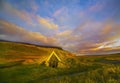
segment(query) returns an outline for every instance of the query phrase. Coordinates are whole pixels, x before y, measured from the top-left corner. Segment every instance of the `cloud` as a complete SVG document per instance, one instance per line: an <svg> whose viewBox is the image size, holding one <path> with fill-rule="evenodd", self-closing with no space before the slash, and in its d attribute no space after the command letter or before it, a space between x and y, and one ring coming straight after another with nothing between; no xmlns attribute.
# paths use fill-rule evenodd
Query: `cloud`
<svg viewBox="0 0 120 83"><path fill-rule="evenodd" d="M108 23L110 24L106 24L101 32L102 35L105 35L110 33L112 28L113 28L112 24Z"/></svg>
<svg viewBox="0 0 120 83"><path fill-rule="evenodd" d="M65 31L57 33L56 36L56 37L59 41L60 42L62 47L65 49L73 52L74 50L74 52L78 49L76 47L79 42L78 41L82 40L82 38L79 32L79 34L74 33L72 30L65 30Z"/></svg>
<svg viewBox="0 0 120 83"><path fill-rule="evenodd" d="M45 27L51 29L58 29L58 25L53 23L53 22L49 20L38 16L38 18L37 18L39 23Z"/></svg>
<svg viewBox="0 0 120 83"><path fill-rule="evenodd" d="M120 38L119 31L120 31L119 24L115 23L117 22L111 21L107 21L98 23L94 22L90 22L90 23L91 24L87 23L83 25L81 26L83 27L77 27L79 28L75 30L76 33L79 32L80 29L81 31L80 30L81 34L83 35L83 37L81 41L77 41L80 42L77 46L76 44L76 47L79 53L83 53L83 52L87 54L99 54L104 52L105 53L109 53L111 51L112 53L112 50L108 51L107 49L107 51L103 48L104 49L99 49L99 47L103 47L104 43L105 42L109 42L113 40L115 40L119 38ZM116 48L115 47L113 43L112 42L111 45L110 49ZM90 25L90 26L89 28L86 24ZM116 44L119 46L120 46L120 44Z"/></svg>
<svg viewBox="0 0 120 83"><path fill-rule="evenodd" d="M54 12L53 16L56 17L61 14L65 11L67 10L65 9L67 8L63 7Z"/></svg>
<svg viewBox="0 0 120 83"><path fill-rule="evenodd" d="M81 24L73 30L66 30L62 32L59 32L57 35L58 38L61 43L62 47L70 51L75 52L81 54L96 54L105 53L116 52L114 51L119 49L115 49L112 51L111 49L115 48L114 44L112 45L111 43L111 46L108 52L108 49L104 50L106 49L100 49L98 48L104 44L104 42L105 42L114 40L120 38L120 30L119 26L120 26L119 24L113 21L111 21L97 22L93 20L91 21L86 21L82 24ZM119 44L116 45L120 46Z"/></svg>
<svg viewBox="0 0 120 83"><path fill-rule="evenodd" d="M8 2L4 2L2 5L2 6L1 10L6 13L4 14L7 16L9 16L9 18L12 17L12 19L18 19L23 21L27 23L28 24L32 23L33 19L34 16L30 13L28 13L28 12L24 10L20 10L15 7L9 3Z"/></svg>
<svg viewBox="0 0 120 83"><path fill-rule="evenodd" d="M97 1L99 2L95 2L97 3L89 7L87 11L92 12L96 12L100 11L105 7L105 3L102 2L104 1Z"/></svg>
<svg viewBox="0 0 120 83"><path fill-rule="evenodd" d="M112 49L120 47L120 38L119 38L115 40L108 41L101 43L101 45L97 48L100 49L107 49L105 48L109 49L108 48Z"/></svg>
<svg viewBox="0 0 120 83"><path fill-rule="evenodd" d="M33 0L31 1L27 1L28 5L24 4L25 7L30 8L31 8L32 12L34 13L38 12L39 8L39 5ZM25 3L26 3L26 1L22 2Z"/></svg>
<svg viewBox="0 0 120 83"><path fill-rule="evenodd" d="M36 3L33 1L35 3L29 2L28 3L30 6L31 9L32 7L33 12L29 12L25 9L29 7L28 6L25 6L24 2L20 2L20 3L17 7L7 2L4 2L2 6L2 12L4 12L6 13L2 16L6 16L6 18L9 18L13 20L11 20L5 19L8 20L10 22L14 23L23 27L28 30L35 31L37 31L45 35L51 35L52 32L52 34L55 33L55 30L56 32L59 26L58 25L54 23L54 21L49 18L44 18L40 16L35 14L35 12L38 10L38 6L37 5L35 5ZM23 9L19 9L19 6L23 6L25 8ZM35 7L35 10L34 10L34 6L36 6L37 6L37 7ZM33 4L34 4L33 6L32 4Z"/></svg>
<svg viewBox="0 0 120 83"><path fill-rule="evenodd" d="M22 41L36 44L47 45L59 45L63 47L64 49L75 52L85 54L94 54L99 53L97 54L103 53L112 52L120 49L116 48L116 42L113 43L112 41L120 38L120 34L119 13L119 7L120 7L117 1L110 0L106 0L106 1L85 2L85 4L83 5L78 5L77 1L74 5L71 1L70 4L62 5L62 3L61 2L60 7L58 3L57 6L55 1L53 6L53 3L49 2L44 3L44 1L39 3L42 5L37 5L36 1L31 2L25 1L28 5L25 4L24 1L20 1L20 3L15 5L16 4L11 4L7 2L2 1L1 5L0 5L2 12L0 10L1 16L3 12L3 14L4 18L8 20L9 22L4 21L0 20L0 38L15 41ZM104 47L105 42L110 42L109 45L107 43ZM117 48L119 45L119 43L117 43ZM23 27L16 26L20 25ZM80 3L82 3L82 2L78 2ZM16 24L18 24L17 25L13 25ZM19 7L22 6L24 7ZM8 23L11 22L13 23ZM26 31L29 30L31 31ZM105 48L108 47L110 48Z"/></svg>
<svg viewBox="0 0 120 83"><path fill-rule="evenodd" d="M89 49L89 53L90 52L94 54L105 54L118 53L120 52L119 49L120 51L120 39L115 39L117 40L113 40L100 43L96 45L96 47Z"/></svg>
<svg viewBox="0 0 120 83"><path fill-rule="evenodd" d="M23 28L8 22L1 20L0 21L0 39L2 39L14 41L26 42L35 44L44 45L49 45L54 46L55 45L59 45L57 40L56 39L52 37L48 37L41 34L42 33L28 31L24 29Z"/></svg>
<svg viewBox="0 0 120 83"><path fill-rule="evenodd" d="M73 30L66 30L62 32L60 32L56 35L59 37L66 37L70 35L71 35L72 31Z"/></svg>

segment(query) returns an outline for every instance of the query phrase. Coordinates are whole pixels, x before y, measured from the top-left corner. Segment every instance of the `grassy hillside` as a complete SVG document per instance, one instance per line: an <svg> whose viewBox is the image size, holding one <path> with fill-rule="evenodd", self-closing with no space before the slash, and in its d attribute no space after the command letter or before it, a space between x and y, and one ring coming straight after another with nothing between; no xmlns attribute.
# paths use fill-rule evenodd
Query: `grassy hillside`
<svg viewBox="0 0 120 83"><path fill-rule="evenodd" d="M35 60L40 61L40 62L44 60L50 55L53 50L57 53L60 58L64 59L65 56L72 56L72 54L57 47L52 47L48 46L50 47L47 46L43 47L45 46L40 46L29 44L19 43L11 42L7 42L1 41L0 44L0 63L2 63L12 61L24 60L26 61Z"/></svg>
<svg viewBox="0 0 120 83"><path fill-rule="evenodd" d="M93 56L74 56L70 53L66 51L56 48L49 48L36 46L32 45L16 43L8 42L0 42L0 83L43 83L120 83L120 54L105 55ZM48 67L42 64L38 64L35 62L39 61L42 62L47 57L48 57L52 50L56 50L55 51L68 66L69 64L69 67L62 67L54 68ZM26 61L30 63L24 64L20 62L26 62Z"/></svg>

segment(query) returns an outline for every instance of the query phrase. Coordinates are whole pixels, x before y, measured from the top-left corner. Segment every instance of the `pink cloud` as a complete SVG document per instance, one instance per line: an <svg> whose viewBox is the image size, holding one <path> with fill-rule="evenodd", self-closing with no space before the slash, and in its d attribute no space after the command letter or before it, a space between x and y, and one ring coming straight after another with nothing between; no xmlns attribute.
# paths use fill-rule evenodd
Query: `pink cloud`
<svg viewBox="0 0 120 83"><path fill-rule="evenodd" d="M90 12L96 12L102 10L104 8L104 4L102 3L96 3L96 4L91 6L88 10Z"/></svg>
<svg viewBox="0 0 120 83"><path fill-rule="evenodd" d="M59 15L65 11L66 9L67 8L63 7L54 12L53 16L55 17Z"/></svg>

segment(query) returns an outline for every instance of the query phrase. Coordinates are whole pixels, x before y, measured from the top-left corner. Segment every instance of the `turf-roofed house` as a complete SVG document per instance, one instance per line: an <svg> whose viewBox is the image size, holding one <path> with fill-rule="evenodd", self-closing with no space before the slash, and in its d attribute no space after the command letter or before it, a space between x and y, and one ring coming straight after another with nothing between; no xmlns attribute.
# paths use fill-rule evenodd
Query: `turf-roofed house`
<svg viewBox="0 0 120 83"><path fill-rule="evenodd" d="M60 57L57 55L55 51L52 51L52 52L48 58L47 58L46 62L46 66L52 67L55 68L59 66L59 64L61 61Z"/></svg>

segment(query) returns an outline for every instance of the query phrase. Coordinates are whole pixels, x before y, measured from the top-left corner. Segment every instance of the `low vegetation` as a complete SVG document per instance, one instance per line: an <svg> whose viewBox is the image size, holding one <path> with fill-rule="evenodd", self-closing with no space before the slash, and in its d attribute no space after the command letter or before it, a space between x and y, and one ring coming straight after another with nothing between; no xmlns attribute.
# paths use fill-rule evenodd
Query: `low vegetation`
<svg viewBox="0 0 120 83"><path fill-rule="evenodd" d="M23 62L29 58L35 59L36 58L41 58L44 54L44 56L50 53L50 48L36 47L27 46L22 44L19 45L15 43L9 43L4 42L0 43L0 83L42 83L120 83L120 54L107 55L97 56L74 56L66 51L54 48L54 50L56 50L58 54L62 54L64 56L60 57L63 59L66 66L67 67L63 67L53 68L45 66L44 62L39 63L41 64L34 63L36 62L29 64L24 64ZM15 45L16 49L14 49L14 47ZM33 57L28 57L30 56L35 56ZM28 51L31 50L30 52ZM44 53L43 51L44 49ZM31 55L28 55L29 54ZM67 58L64 58L65 57Z"/></svg>

